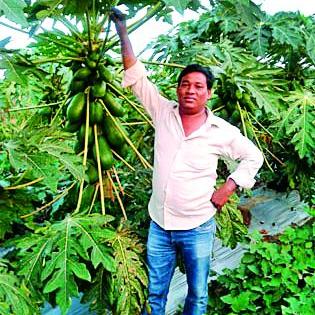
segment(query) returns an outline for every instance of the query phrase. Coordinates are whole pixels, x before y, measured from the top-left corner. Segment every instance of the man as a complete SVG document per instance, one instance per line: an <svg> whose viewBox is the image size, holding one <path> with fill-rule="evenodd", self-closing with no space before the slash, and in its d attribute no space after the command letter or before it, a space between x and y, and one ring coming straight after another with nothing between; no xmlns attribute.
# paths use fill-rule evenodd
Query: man
<svg viewBox="0 0 315 315"><path fill-rule="evenodd" d="M208 279L212 246L215 235L215 225L214 216L217 210L221 209L238 186L249 188L254 185L254 177L263 162L262 154L237 128L215 116L206 108L206 104L211 95L213 76L209 70L198 65L187 66L179 75L177 91L178 102L170 101L161 96L156 88L147 78L144 66L136 59L128 36L124 18L119 10L114 9L111 18L115 24L117 32L120 38L123 63L125 69L123 86L130 86L151 117L155 127L153 190L149 205L149 213L152 220L150 226L147 247L147 260L149 272L149 303L152 315L164 315L170 282L176 265L176 252L180 251L183 258L187 277L188 289L183 315L197 315L206 314L208 295ZM237 168L229 177L223 186L215 191L216 169L219 156L229 157L240 162Z"/></svg>

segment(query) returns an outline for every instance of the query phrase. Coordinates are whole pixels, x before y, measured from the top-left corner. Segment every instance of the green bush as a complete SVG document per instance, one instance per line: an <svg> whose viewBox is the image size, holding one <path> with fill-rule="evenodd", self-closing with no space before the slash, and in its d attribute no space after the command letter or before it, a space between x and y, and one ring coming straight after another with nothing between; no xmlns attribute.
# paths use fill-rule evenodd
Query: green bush
<svg viewBox="0 0 315 315"><path fill-rule="evenodd" d="M315 286L315 254L314 250L315 234L315 222L312 220L302 227L289 227L279 236L263 238L257 235L242 258L241 264L237 269L231 270L226 269L224 274L211 283L209 289L209 314L245 314L298 314L309 315L314 314L315 304L314 290Z"/></svg>

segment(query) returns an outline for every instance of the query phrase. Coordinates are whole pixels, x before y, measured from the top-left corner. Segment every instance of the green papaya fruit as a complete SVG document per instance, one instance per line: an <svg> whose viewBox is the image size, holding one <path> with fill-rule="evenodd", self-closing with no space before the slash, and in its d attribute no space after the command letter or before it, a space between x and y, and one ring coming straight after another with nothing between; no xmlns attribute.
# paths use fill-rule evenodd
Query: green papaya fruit
<svg viewBox="0 0 315 315"><path fill-rule="evenodd" d="M90 163L87 168L86 173L89 184L92 184L98 181L98 171L96 167L91 163Z"/></svg>
<svg viewBox="0 0 315 315"><path fill-rule="evenodd" d="M219 116L224 119L227 120L229 118L229 114L227 110L223 108L223 110L222 108L219 112Z"/></svg>
<svg viewBox="0 0 315 315"><path fill-rule="evenodd" d="M79 92L72 98L67 108L67 110L66 114L67 118L71 123L75 122L75 123L80 121L83 115L85 108L85 96L83 92Z"/></svg>
<svg viewBox="0 0 315 315"><path fill-rule="evenodd" d="M254 138L254 133L253 129L251 125L248 121L245 121L245 125L247 137L248 138L251 140L255 139Z"/></svg>
<svg viewBox="0 0 315 315"><path fill-rule="evenodd" d="M97 124L102 122L104 118L104 112L102 104L101 104L98 102L92 102L90 105L90 121L91 125L92 125L96 123Z"/></svg>
<svg viewBox="0 0 315 315"><path fill-rule="evenodd" d="M119 155L123 158L125 158L127 156L130 151L129 145L126 142L124 143L120 146L115 149L118 155Z"/></svg>
<svg viewBox="0 0 315 315"><path fill-rule="evenodd" d="M86 85L84 81L82 80L72 80L69 88L72 93L75 94L79 92L83 92L85 89Z"/></svg>
<svg viewBox="0 0 315 315"><path fill-rule="evenodd" d="M230 117L229 121L234 125L237 125L241 120L240 113L238 109L236 108Z"/></svg>
<svg viewBox="0 0 315 315"><path fill-rule="evenodd" d="M114 122L112 118L108 116L104 117L103 129L104 133L109 144L113 147L118 147L122 145L125 141L125 139L121 132L117 127L115 123L115 122L119 125L120 129L124 131L123 127L118 120L114 118L115 120L116 121Z"/></svg>
<svg viewBox="0 0 315 315"><path fill-rule="evenodd" d="M98 72L100 76L103 80L107 82L111 82L113 80L113 76L110 70L102 64L101 63L98 67Z"/></svg>
<svg viewBox="0 0 315 315"><path fill-rule="evenodd" d="M77 70L74 74L73 79L76 80L86 80L92 73L92 71L87 67L83 67L85 68L81 68Z"/></svg>
<svg viewBox="0 0 315 315"><path fill-rule="evenodd" d="M42 115L43 116L48 116L52 114L52 109L49 107L43 107L38 110L38 114Z"/></svg>
<svg viewBox="0 0 315 315"><path fill-rule="evenodd" d="M93 85L91 89L92 95L92 96L96 98L99 97L103 97L106 93L106 85L105 81L98 81Z"/></svg>
<svg viewBox="0 0 315 315"><path fill-rule="evenodd" d="M114 80L111 82L110 81L110 85L108 85L111 91L117 96L125 95L124 94L121 84Z"/></svg>
<svg viewBox="0 0 315 315"><path fill-rule="evenodd" d="M94 51L95 52L90 53L89 58L89 59L94 61L97 62L98 62L100 58L100 54Z"/></svg>
<svg viewBox="0 0 315 315"><path fill-rule="evenodd" d="M80 122L76 123L71 123L70 121L66 121L64 128L65 131L70 132L74 132L80 129L81 124Z"/></svg>
<svg viewBox="0 0 315 315"><path fill-rule="evenodd" d="M97 66L97 62L93 60L87 59L85 63L86 63L87 67L89 67L91 69L95 69Z"/></svg>
<svg viewBox="0 0 315 315"><path fill-rule="evenodd" d="M80 128L78 134L78 140L83 146L84 144L85 135L86 125L84 123L83 123ZM88 144L90 145L94 142L93 133L93 129L90 125L89 127L88 132Z"/></svg>
<svg viewBox="0 0 315 315"><path fill-rule="evenodd" d="M105 93L105 94L103 98L105 104L113 116L120 117L122 117L123 116L125 112L124 109L120 103L116 101L112 94L109 92Z"/></svg>
<svg viewBox="0 0 315 315"><path fill-rule="evenodd" d="M113 164L114 164L114 160L113 155L111 151L110 147L107 142L105 138L106 137L100 136L98 138L99 151L100 155L100 161L103 169L106 170L110 169ZM93 156L95 161L97 161L96 146L94 142L93 149Z"/></svg>
<svg viewBox="0 0 315 315"><path fill-rule="evenodd" d="M243 99L242 98L242 92L239 90L238 89L235 93L236 98L239 100Z"/></svg>
<svg viewBox="0 0 315 315"><path fill-rule="evenodd" d="M114 66L116 65L116 61L111 57L107 55L105 57L105 64L107 65Z"/></svg>
<svg viewBox="0 0 315 315"><path fill-rule="evenodd" d="M95 185L88 184L83 190L82 199L80 209L81 212L87 211L89 209L92 202L96 187L95 186Z"/></svg>
<svg viewBox="0 0 315 315"><path fill-rule="evenodd" d="M211 98L208 104L209 104L209 108L213 110L220 107L221 105L222 107L222 100L218 97L214 97L212 98Z"/></svg>

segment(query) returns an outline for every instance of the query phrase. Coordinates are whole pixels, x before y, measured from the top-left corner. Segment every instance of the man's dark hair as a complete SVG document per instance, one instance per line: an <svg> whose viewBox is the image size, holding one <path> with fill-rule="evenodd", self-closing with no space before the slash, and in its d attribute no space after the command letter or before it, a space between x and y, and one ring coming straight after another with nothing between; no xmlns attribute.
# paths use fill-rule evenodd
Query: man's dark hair
<svg viewBox="0 0 315 315"><path fill-rule="evenodd" d="M183 69L179 75L178 78L177 83L179 87L184 76L192 72L198 72L202 73L206 76L207 88L210 89L212 88L214 80L214 76L209 68L201 66L202 65L196 64L190 64Z"/></svg>

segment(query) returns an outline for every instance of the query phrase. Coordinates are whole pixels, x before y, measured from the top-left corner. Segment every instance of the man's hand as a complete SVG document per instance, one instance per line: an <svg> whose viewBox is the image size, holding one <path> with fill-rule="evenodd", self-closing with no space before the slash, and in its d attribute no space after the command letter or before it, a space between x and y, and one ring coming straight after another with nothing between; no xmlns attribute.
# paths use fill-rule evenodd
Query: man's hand
<svg viewBox="0 0 315 315"><path fill-rule="evenodd" d="M120 37L126 35L127 35L126 21L125 16L119 9L113 7L112 9L111 7L110 19L114 22L115 26L117 32Z"/></svg>
<svg viewBox="0 0 315 315"><path fill-rule="evenodd" d="M229 180L222 186L214 192L212 196L211 201L213 204L218 210L220 212L222 208L228 200L230 196L234 193L237 187L236 183L231 179L227 179Z"/></svg>
<svg viewBox="0 0 315 315"><path fill-rule="evenodd" d="M121 11L116 8L112 8L111 11L110 15L110 19L114 22L117 33L120 39L121 45L121 50L124 68L126 70L128 69L135 64L137 60L132 47L128 34L126 25L125 16Z"/></svg>

